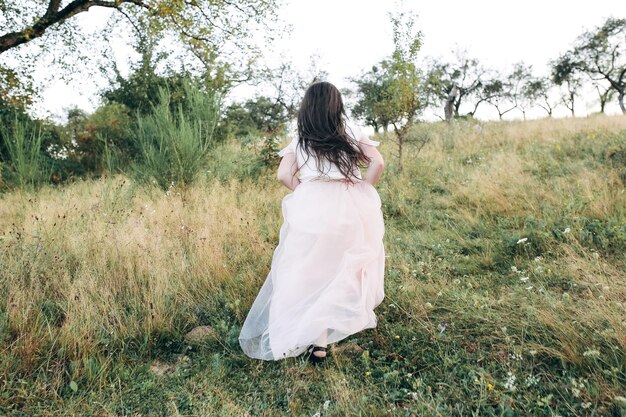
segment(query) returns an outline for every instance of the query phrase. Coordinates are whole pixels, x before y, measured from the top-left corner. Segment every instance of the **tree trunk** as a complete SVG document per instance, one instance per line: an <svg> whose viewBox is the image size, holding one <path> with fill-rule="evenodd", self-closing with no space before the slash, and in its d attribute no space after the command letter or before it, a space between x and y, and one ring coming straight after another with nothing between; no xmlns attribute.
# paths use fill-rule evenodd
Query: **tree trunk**
<svg viewBox="0 0 626 417"><path fill-rule="evenodd" d="M403 167L403 148L406 134L410 126L410 122L407 122L407 124L400 128L394 123L394 131L396 135L398 143L398 171L402 173Z"/></svg>
<svg viewBox="0 0 626 417"><path fill-rule="evenodd" d="M455 105L455 101L459 91L457 87L453 86L447 97L444 109L445 120L449 122L453 117L456 110Z"/></svg>
<svg viewBox="0 0 626 417"><path fill-rule="evenodd" d="M398 139L398 162L399 172L402 172L403 166L403 152L404 136L400 131L396 130L396 134Z"/></svg>
<svg viewBox="0 0 626 417"><path fill-rule="evenodd" d="M623 114L626 114L626 107L624 102L625 92L626 91L623 90L619 91L618 99L620 107L620 110L621 108Z"/></svg>

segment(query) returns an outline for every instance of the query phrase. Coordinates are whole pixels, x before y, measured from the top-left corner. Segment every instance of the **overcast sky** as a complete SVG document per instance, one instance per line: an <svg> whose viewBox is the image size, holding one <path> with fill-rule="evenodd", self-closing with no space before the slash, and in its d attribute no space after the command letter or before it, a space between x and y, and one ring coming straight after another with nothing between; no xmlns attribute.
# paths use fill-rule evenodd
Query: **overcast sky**
<svg viewBox="0 0 626 417"><path fill-rule="evenodd" d="M626 17L626 1L622 0L527 0L523 1L465 0L429 1L405 0L404 4L418 14L417 24L423 34L422 57L450 58L454 48L462 48L486 66L494 69L507 70L513 63L521 61L532 65L537 74L545 74L547 62L567 50L578 35L603 23L609 16ZM341 88L349 86L346 77L355 76L392 52L391 26L387 14L397 3L390 0L287 0L286 6L281 9L280 15L285 22L292 25L293 31L290 36L276 41L273 49L289 57L303 69L309 64L311 55L320 55L319 67L329 72L329 80ZM92 111L98 104L96 89L83 82L79 86L56 82L44 94L44 99L37 107L37 114L49 114L58 119L69 106L77 106ZM96 27L106 20L107 11L93 8L80 19L86 26ZM598 110L597 100L590 94L579 107L579 115ZM242 97L254 93L250 89L242 88L234 93ZM478 116L493 117L483 108L484 114ZM609 110L616 113L617 108L614 104Z"/></svg>

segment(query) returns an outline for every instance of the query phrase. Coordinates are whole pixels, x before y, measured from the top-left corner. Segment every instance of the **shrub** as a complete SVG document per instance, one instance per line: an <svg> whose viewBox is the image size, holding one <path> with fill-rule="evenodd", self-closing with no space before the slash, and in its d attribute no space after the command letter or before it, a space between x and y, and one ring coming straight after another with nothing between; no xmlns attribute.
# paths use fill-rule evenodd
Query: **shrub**
<svg viewBox="0 0 626 417"><path fill-rule="evenodd" d="M214 130L218 119L219 99L216 93L204 91L194 83L185 83L184 88L185 94L182 103L172 109L170 105L171 94L168 88L160 88L158 102L152 106L151 112L145 115L137 114L134 138L139 153L132 172L137 179L145 181L154 181L164 190L168 189L172 183L183 186L192 183L199 173L207 165L207 155L212 143Z"/></svg>
<svg viewBox="0 0 626 417"><path fill-rule="evenodd" d="M37 185L47 180L49 176L49 170L44 156L41 152L43 137L41 128L34 127L28 122L17 117L7 126L3 124L0 128L9 159L5 165L6 179L7 183L14 183L20 187Z"/></svg>

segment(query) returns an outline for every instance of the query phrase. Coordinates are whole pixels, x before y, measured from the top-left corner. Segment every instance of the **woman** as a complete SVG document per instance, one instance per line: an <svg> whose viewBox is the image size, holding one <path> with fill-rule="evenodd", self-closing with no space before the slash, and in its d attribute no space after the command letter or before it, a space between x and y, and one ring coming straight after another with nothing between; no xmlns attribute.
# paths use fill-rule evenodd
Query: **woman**
<svg viewBox="0 0 626 417"><path fill-rule="evenodd" d="M298 134L279 154L282 158L278 170L278 180L293 191L282 199L283 223L280 230L279 243L274 253L270 271L242 327L239 339L243 351L250 357L266 360L278 360L308 352L310 361L321 363L327 356L327 346L362 330L376 326L376 317L373 310L382 302L384 295L384 228L380 198L374 186L382 175L384 161L377 148L380 142L370 141L359 129L347 125L341 93L329 82L316 82L307 89L298 113ZM359 166L368 167L362 178Z"/></svg>

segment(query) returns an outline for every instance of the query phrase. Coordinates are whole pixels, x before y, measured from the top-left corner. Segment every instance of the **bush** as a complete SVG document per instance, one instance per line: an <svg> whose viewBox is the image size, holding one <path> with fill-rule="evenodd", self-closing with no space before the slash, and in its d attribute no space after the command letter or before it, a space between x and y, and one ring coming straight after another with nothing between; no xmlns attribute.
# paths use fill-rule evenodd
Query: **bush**
<svg viewBox="0 0 626 417"><path fill-rule="evenodd" d="M44 156L41 152L41 148L43 140L42 129L34 126L29 122L16 117L12 123L7 126L5 125L0 126L1 135L4 139L4 144L8 155L8 159L4 165L6 181L8 183L13 183L21 187L29 185L34 186L46 181L49 177L49 170Z"/></svg>
<svg viewBox="0 0 626 417"><path fill-rule="evenodd" d="M207 163L207 154L213 142L213 135L218 118L219 106L219 99L216 93L203 91L194 83L184 83L184 97L182 103L172 109L170 105L171 95L169 89L160 87L158 101L147 115L137 114L134 138L139 154L132 171L135 177L140 180L156 182L160 188L167 190L172 183L183 186L192 183Z"/></svg>

